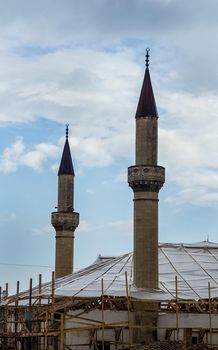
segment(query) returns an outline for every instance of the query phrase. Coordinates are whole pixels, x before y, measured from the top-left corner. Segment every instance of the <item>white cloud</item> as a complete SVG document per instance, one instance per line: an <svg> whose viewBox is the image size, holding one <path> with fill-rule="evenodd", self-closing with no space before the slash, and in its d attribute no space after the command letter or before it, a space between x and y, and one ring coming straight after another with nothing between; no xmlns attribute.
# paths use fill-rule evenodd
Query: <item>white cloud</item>
<svg viewBox="0 0 218 350"><path fill-rule="evenodd" d="M17 138L17 139L11 147L7 147L3 152L2 156L0 158L0 171L7 173L10 172L16 171L17 167L17 160L19 159L20 155L22 155L24 151L24 146L22 138Z"/></svg>
<svg viewBox="0 0 218 350"><path fill-rule="evenodd" d="M9 121L21 121L32 120L39 115L44 115L59 122L71 122L71 133L70 140L73 158L78 162L80 167L99 166L107 166L112 164L120 157L133 159L134 149L134 113L140 89L143 74L143 70L133 61L133 55L130 50L121 49L118 53L109 53L86 49L64 50L28 60L19 57L20 69L24 74L15 71L9 59L9 75L6 80L5 92L3 86L0 98L5 101L2 105L2 122ZM155 94L160 112L160 164L165 165L167 173L167 181L173 181L181 190L178 194L183 201L194 203L193 190L198 191L198 184L189 179L197 179L199 172L203 175L209 172L211 177L218 167L217 155L218 105L215 93L206 93L193 94L180 90L172 91L174 76L167 78L167 89L162 77L162 70L152 70ZM57 146L42 143L34 146L31 150L26 148L22 139L18 138L14 144L4 150L0 159L0 171L7 172L16 171L17 167L23 165L28 166L36 170L41 170L46 159L56 156L63 146L64 138L60 139ZM8 103L6 90L14 95L14 104ZM203 186L210 194L212 181ZM206 205L211 197L202 196ZM89 70L87 70L87 55L89 59ZM190 195L184 195L183 190L187 190ZM28 80L24 80L23 76L28 76ZM214 203L216 195L210 203ZM55 171L58 165L54 164Z"/></svg>
<svg viewBox="0 0 218 350"><path fill-rule="evenodd" d="M91 231L93 228L91 224L87 221L85 220L81 220L77 229L78 232L85 233Z"/></svg>
<svg viewBox="0 0 218 350"><path fill-rule="evenodd" d="M2 82L0 92L1 113L0 114L0 125L11 122L20 122L31 121L42 116L61 122L72 121L73 125L78 120L82 121L82 125L88 125L94 127L98 124L98 131L106 121L106 126L113 127L112 122L115 112L117 116L117 122L120 123L120 115L128 111L132 105L131 101L126 100L126 96L131 96L134 90L135 85L133 77L140 74L139 68L131 59L132 55L130 50L122 49L117 53L110 53L92 50L93 49L66 49L40 56L37 59L17 57L14 53L2 55L0 78ZM89 62L87 70L87 56Z"/></svg>
<svg viewBox="0 0 218 350"><path fill-rule="evenodd" d="M52 226L50 225L46 225L40 228L36 228L32 229L32 235L35 236L47 235L52 233L53 234L54 234L54 230Z"/></svg>
<svg viewBox="0 0 218 350"><path fill-rule="evenodd" d="M160 164L166 165L167 181L175 183L179 187L178 197L187 202L195 202L193 191L199 194L199 186L204 188L198 201L208 203L211 191L215 191L216 173L218 166L217 156L218 108L217 96L218 86L218 76L214 69L218 53L218 49L214 42L217 31L217 3L213 0L209 6L202 0L189 2L185 6L181 1L169 0L144 1L138 0L131 3L131 11L122 1L114 8L105 0L99 5L98 1L76 3L65 1L61 4L57 1L49 1L41 6L41 0L34 6L22 1L19 7L12 6L10 1L0 7L5 16L0 25L2 35L0 40L1 62L0 78L1 82L0 93L0 124L31 122L41 116L61 123L69 122L71 126L71 143L73 156L79 163L80 167L95 166L108 166L121 157L133 159L134 147L134 115L144 69L139 67L138 61L142 62L142 52L147 45L152 45L151 71L154 88L160 113ZM18 166L24 165L40 171L46 159L53 157L63 145L63 138L59 142L59 147L46 144L35 145L32 149L27 149L22 139L18 139L15 143L4 150L0 159L0 171L7 172L16 171ZM206 183L208 175L213 180ZM47 15L42 15L42 7ZM210 52L206 57L205 51ZM206 48L202 41L207 43Z"/></svg>
<svg viewBox="0 0 218 350"><path fill-rule="evenodd" d="M38 171L42 170L42 166L45 161L50 157L55 158L57 155L58 147L54 145L42 143L35 146L33 150L27 150L21 137L18 137L14 143L9 147L5 148L5 149L0 157L0 172L8 173L16 171L19 166L27 166L34 169Z"/></svg>
<svg viewBox="0 0 218 350"><path fill-rule="evenodd" d="M119 235L128 235L128 236L132 234L132 221L130 220L120 220L105 222L104 224L94 225L91 223L84 220L82 221L81 221L78 227L77 231L83 233L89 232L93 232L96 234L102 235L103 231L104 233L111 230L113 233L113 235L116 235L116 233L119 233Z"/></svg>
<svg viewBox="0 0 218 350"><path fill-rule="evenodd" d="M166 200L174 204L189 203L199 205L214 205L218 200L218 160L217 156L218 142L217 134L218 130L218 104L215 96L198 94L196 96L189 93L184 93L170 94L167 100L165 94L161 97L161 105L165 104L165 112L163 118L167 118L168 129L160 128L160 162L165 165L167 175L166 180L177 185L178 192ZM160 121L164 126L164 120ZM174 128L169 128L171 124Z"/></svg>
<svg viewBox="0 0 218 350"><path fill-rule="evenodd" d="M127 171L128 170L124 171L116 175L114 179L116 183L117 182L127 182Z"/></svg>
<svg viewBox="0 0 218 350"><path fill-rule="evenodd" d="M190 186L182 189L173 195L175 196L171 196L166 199L166 202L171 203L174 205L180 205L186 203L192 204L198 206L214 206L218 201L218 191L213 191L212 193L211 188L198 186L195 184L192 189Z"/></svg>

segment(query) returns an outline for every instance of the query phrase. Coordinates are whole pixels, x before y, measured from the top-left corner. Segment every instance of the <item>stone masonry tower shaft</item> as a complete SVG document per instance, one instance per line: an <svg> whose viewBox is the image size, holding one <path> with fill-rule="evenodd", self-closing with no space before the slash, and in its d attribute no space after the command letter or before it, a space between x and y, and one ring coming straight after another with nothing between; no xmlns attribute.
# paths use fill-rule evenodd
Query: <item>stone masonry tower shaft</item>
<svg viewBox="0 0 218 350"><path fill-rule="evenodd" d="M68 124L66 130L66 139L63 152L58 174L58 203L57 212L52 212L52 224L56 231L56 243L55 266L55 277L57 278L62 277L69 274L73 272L74 244L74 232L77 227L79 223L79 214L74 211L74 175L75 177L73 166L70 150L68 139Z"/></svg>
<svg viewBox="0 0 218 350"><path fill-rule="evenodd" d="M135 166L128 167L128 182L134 193L134 284L139 288L158 288L158 192L163 185L165 180L165 169L157 165L158 141L158 116L152 87L148 65L148 51L147 49L146 62L146 67L145 74L140 96L136 113L136 143Z"/></svg>

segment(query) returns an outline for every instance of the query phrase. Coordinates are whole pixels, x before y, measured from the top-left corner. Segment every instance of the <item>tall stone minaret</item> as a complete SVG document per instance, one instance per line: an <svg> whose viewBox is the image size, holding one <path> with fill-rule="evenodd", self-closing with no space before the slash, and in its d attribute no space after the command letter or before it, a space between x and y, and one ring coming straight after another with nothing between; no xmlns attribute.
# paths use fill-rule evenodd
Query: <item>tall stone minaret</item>
<svg viewBox="0 0 218 350"><path fill-rule="evenodd" d="M56 243L55 266L55 277L57 278L62 277L69 274L73 272L74 244L74 232L77 227L79 223L79 214L74 211L74 177L75 175L71 155L68 139L68 124L66 127L66 138L58 174L58 203L57 212L52 212L52 224L55 229L56 233Z"/></svg>
<svg viewBox="0 0 218 350"><path fill-rule="evenodd" d="M165 169L157 165L158 157L158 128L157 123L158 119L158 115L149 72L149 49L147 49L146 60L146 70L136 113L136 138L135 165L128 168L128 182L134 193L134 262L134 283L137 288L158 288L158 192L163 185L165 180ZM152 309L149 305L144 305L145 309L144 318L142 305L135 305L138 312L138 316L136 312L136 324L141 324L146 323L148 327L152 325L152 321L149 323L146 313L149 308ZM143 337L137 336L138 340L143 340Z"/></svg>

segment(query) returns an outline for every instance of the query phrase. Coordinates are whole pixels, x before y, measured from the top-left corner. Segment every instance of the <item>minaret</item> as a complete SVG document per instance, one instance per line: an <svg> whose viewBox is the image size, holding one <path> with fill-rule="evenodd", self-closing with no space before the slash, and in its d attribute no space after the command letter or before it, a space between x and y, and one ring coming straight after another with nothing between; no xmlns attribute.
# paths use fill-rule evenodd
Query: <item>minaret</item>
<svg viewBox="0 0 218 350"><path fill-rule="evenodd" d="M55 267L55 277L57 278L62 277L69 274L73 272L74 244L74 232L77 227L79 223L79 213L74 212L74 177L75 175L71 155L68 138L68 125L66 125L66 138L58 174L58 203L57 212L52 212L52 224L56 231L56 244Z"/></svg>
<svg viewBox="0 0 218 350"><path fill-rule="evenodd" d="M128 167L128 182L134 193L134 283L137 288L158 288L158 192L163 185L165 180L165 169L157 165L158 157L158 115L152 87L149 70L149 49L146 49L146 68L140 96L135 116L136 120L136 137L135 166ZM142 319L141 315L138 315L138 319ZM141 307L137 307L140 311Z"/></svg>

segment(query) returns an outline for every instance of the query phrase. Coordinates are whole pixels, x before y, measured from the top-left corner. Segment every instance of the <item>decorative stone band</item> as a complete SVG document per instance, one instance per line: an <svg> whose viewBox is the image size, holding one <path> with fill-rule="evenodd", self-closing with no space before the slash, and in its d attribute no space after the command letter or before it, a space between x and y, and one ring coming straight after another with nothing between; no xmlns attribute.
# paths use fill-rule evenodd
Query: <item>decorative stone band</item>
<svg viewBox="0 0 218 350"><path fill-rule="evenodd" d="M73 231L76 229L79 224L79 213L75 212L53 212L51 217L51 221L53 226L57 231L61 230L62 231L68 230Z"/></svg>
<svg viewBox="0 0 218 350"><path fill-rule="evenodd" d="M137 165L135 166L130 166L128 169L128 181L129 185L133 190L135 192L143 191L152 192L158 192L163 185L165 181L165 168L160 166L155 166Z"/></svg>

